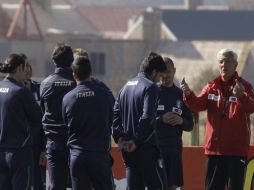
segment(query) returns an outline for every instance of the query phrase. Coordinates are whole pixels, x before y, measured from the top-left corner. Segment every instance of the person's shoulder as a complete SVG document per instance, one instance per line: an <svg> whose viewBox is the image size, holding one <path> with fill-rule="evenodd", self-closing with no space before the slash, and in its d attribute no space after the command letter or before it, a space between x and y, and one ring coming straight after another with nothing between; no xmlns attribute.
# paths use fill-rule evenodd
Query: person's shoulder
<svg viewBox="0 0 254 190"><path fill-rule="evenodd" d="M26 98L31 95L32 95L32 94L29 88L26 87L22 85L17 85L17 88L16 89L18 94L20 94L22 96L26 97Z"/></svg>
<svg viewBox="0 0 254 190"><path fill-rule="evenodd" d="M105 88L109 90L109 87L102 81L96 78L92 78L91 80L97 85L103 88Z"/></svg>
<svg viewBox="0 0 254 190"><path fill-rule="evenodd" d="M216 77L215 79L209 80L205 86L205 87L210 88L214 88L214 87L219 85L221 80L220 77L220 76Z"/></svg>
<svg viewBox="0 0 254 190"><path fill-rule="evenodd" d="M136 80L137 81L137 85L139 85L141 87L148 89L158 89L158 87L156 83L146 77L142 75L137 77L136 77L132 80L134 81Z"/></svg>
<svg viewBox="0 0 254 190"><path fill-rule="evenodd" d="M100 93L104 95L106 95L110 94L110 92L108 88L106 88L103 86L97 84L93 84L93 88L94 90L99 92Z"/></svg>
<svg viewBox="0 0 254 190"><path fill-rule="evenodd" d="M75 95L79 92L78 91L77 88L75 88L71 90L65 94L63 98L63 102L69 101L70 100L74 100Z"/></svg>
<svg viewBox="0 0 254 190"><path fill-rule="evenodd" d="M173 87L173 88L176 92L181 93L183 92L182 89L174 84Z"/></svg>
<svg viewBox="0 0 254 190"><path fill-rule="evenodd" d="M143 81L145 84L145 85L150 86L157 87L157 84L151 80L145 77L144 76Z"/></svg>
<svg viewBox="0 0 254 190"><path fill-rule="evenodd" d="M245 87L246 88L252 89L253 87L250 82L249 82L241 77L238 78L239 82L241 82Z"/></svg>
<svg viewBox="0 0 254 190"><path fill-rule="evenodd" d="M121 90L119 91L123 91L127 88L130 87L134 87L138 85L140 85L141 79L139 77L135 77L130 79L129 79L123 86Z"/></svg>
<svg viewBox="0 0 254 190"><path fill-rule="evenodd" d="M51 83L52 81L56 76L55 74L50 74L50 75L46 77L46 78L41 81L41 84Z"/></svg>

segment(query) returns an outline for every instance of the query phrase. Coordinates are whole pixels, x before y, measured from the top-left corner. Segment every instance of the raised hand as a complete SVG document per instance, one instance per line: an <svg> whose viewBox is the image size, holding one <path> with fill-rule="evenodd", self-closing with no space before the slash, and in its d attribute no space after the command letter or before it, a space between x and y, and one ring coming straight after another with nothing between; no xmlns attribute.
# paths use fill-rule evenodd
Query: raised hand
<svg viewBox="0 0 254 190"><path fill-rule="evenodd" d="M192 91L189 87L185 80L185 78L183 78L180 84L180 88L181 88L184 94L185 95L189 95Z"/></svg>
<svg viewBox="0 0 254 190"><path fill-rule="evenodd" d="M233 92L232 92L235 97L238 97L242 96L242 95L245 90L245 89L242 83L236 79L235 81L236 83L233 89Z"/></svg>

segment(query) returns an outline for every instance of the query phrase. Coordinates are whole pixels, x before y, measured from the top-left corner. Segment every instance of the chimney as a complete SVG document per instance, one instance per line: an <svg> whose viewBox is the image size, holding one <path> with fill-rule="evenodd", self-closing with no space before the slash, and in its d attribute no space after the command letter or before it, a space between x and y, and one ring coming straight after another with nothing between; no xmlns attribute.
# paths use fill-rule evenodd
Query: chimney
<svg viewBox="0 0 254 190"><path fill-rule="evenodd" d="M156 42L160 41L161 35L161 11L159 10L155 10L151 7L148 7L143 15L143 38L145 41Z"/></svg>
<svg viewBox="0 0 254 190"><path fill-rule="evenodd" d="M196 10L198 6L204 5L203 4L203 0L185 0L184 4L185 2L185 8L188 10Z"/></svg>

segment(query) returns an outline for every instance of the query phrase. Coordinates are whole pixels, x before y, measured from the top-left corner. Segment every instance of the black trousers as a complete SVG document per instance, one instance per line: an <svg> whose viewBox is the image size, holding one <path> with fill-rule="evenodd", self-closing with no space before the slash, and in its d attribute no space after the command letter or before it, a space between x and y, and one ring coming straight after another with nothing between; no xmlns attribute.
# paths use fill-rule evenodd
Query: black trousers
<svg viewBox="0 0 254 190"><path fill-rule="evenodd" d="M143 146L138 149L132 153L122 152L123 157L126 168L127 186L127 190L145 190L145 186L149 190L166 190L167 186L167 180L165 166L159 150L157 147L153 146L149 145L151 146Z"/></svg>
<svg viewBox="0 0 254 190"><path fill-rule="evenodd" d="M45 190L46 188L46 167L44 166L39 165L40 153L41 153L40 146L36 145L34 145L33 148L33 164L34 162L33 171L32 181L33 189L36 190Z"/></svg>
<svg viewBox="0 0 254 190"><path fill-rule="evenodd" d="M69 151L66 145L58 146L56 146L57 142L54 142L48 139L46 147L46 152L48 168L49 177L51 190L64 190L68 187L69 169Z"/></svg>
<svg viewBox="0 0 254 190"><path fill-rule="evenodd" d="M0 149L0 189L3 190L25 190L30 189L31 185L31 181L33 162L32 149L29 147L25 148L15 149L5 150Z"/></svg>
<svg viewBox="0 0 254 190"><path fill-rule="evenodd" d="M108 153L97 153L99 154L93 153L84 153L81 155L71 155L70 158L70 166L72 185L73 190L90 190L93 188L92 187L97 190L113 190L115 189L112 172L111 166L111 162L112 162Z"/></svg>
<svg viewBox="0 0 254 190"><path fill-rule="evenodd" d="M243 189L245 170L246 170L247 158L245 157L239 156L235 156L213 155L209 155L208 157L207 155L206 174L205 189L208 190L224 190L225 186L230 190L241 190Z"/></svg>

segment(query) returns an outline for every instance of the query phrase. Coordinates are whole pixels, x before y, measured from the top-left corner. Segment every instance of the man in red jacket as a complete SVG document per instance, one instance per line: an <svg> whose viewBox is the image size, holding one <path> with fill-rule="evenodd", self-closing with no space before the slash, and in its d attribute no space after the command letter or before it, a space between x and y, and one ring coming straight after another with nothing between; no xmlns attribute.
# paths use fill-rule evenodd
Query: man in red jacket
<svg viewBox="0 0 254 190"><path fill-rule="evenodd" d="M236 70L238 62L237 61L237 55L234 51L227 49L223 49L218 52L217 56L219 65L220 76L207 84L198 96L196 96L185 81L183 78L181 85L184 95L184 101L191 111L196 112L207 110L206 132L205 139L205 153L207 157L205 190L224 190L225 186L230 190L242 190L246 165L246 161L250 142L250 114L254 112L254 94L252 86L245 80L238 76Z"/></svg>

